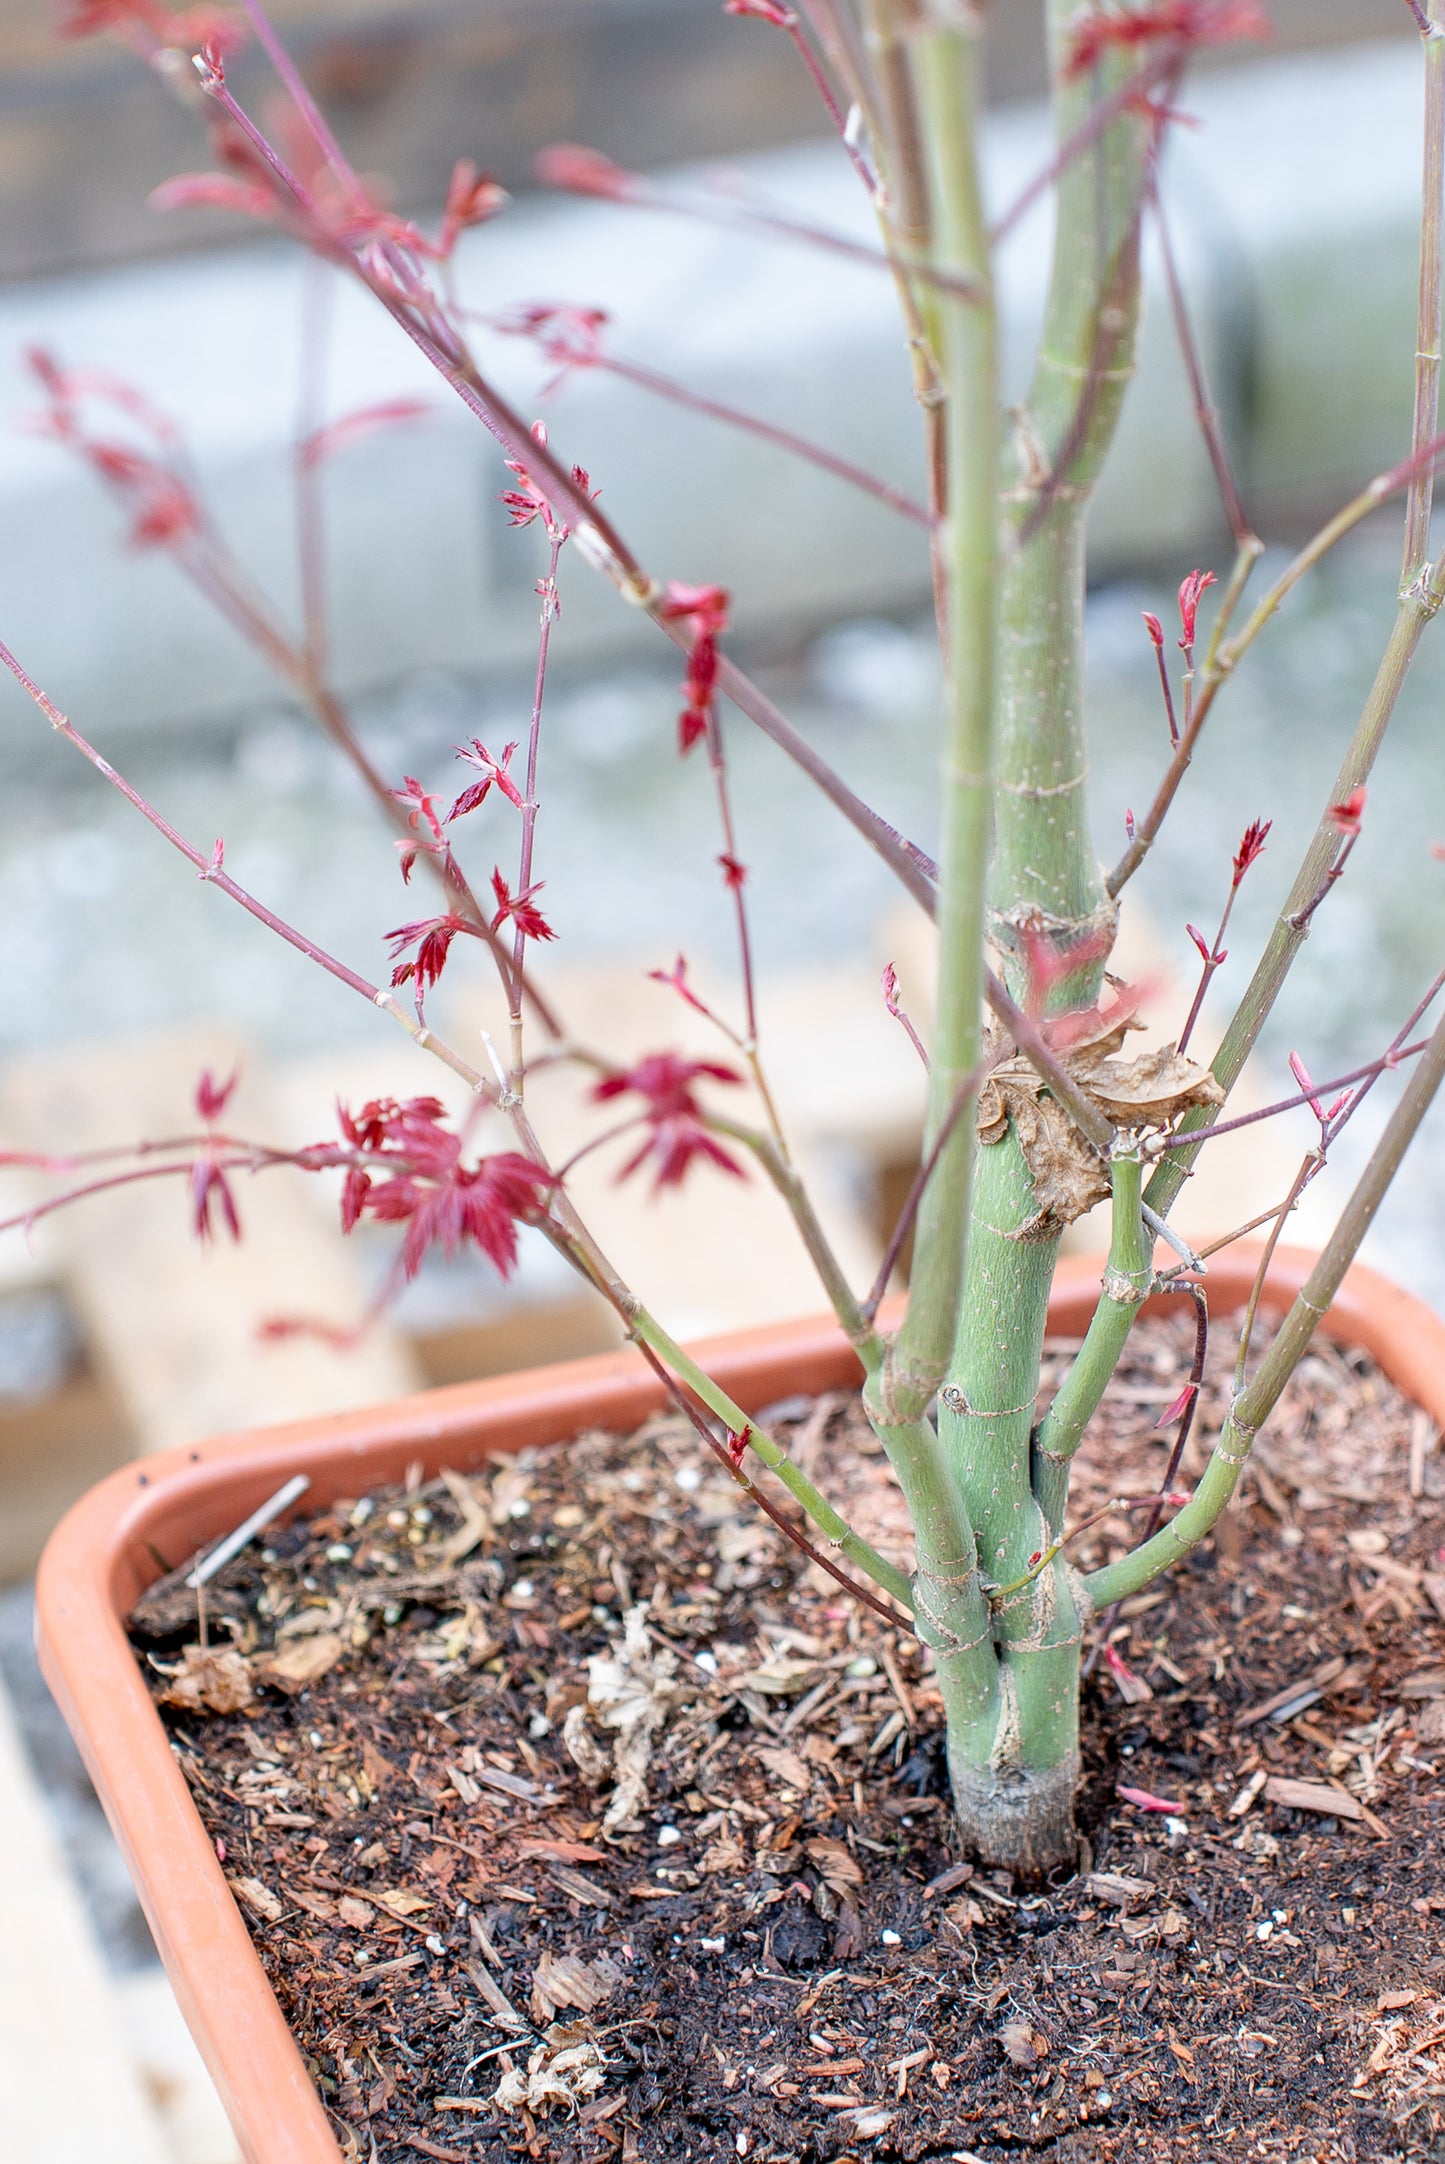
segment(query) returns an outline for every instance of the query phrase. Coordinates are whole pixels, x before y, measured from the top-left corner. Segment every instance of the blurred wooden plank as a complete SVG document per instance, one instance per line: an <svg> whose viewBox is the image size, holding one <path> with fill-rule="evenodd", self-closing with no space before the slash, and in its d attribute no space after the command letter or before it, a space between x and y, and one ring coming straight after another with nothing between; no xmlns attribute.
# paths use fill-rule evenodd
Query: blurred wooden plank
<svg viewBox="0 0 1445 2164"><path fill-rule="evenodd" d="M727 19L716 0L349 0L274 0L272 9L360 171L388 175L398 205L410 209L440 201L455 157L469 155L513 189L529 186L534 153L548 139L583 140L632 165L737 153L828 132L821 108L787 41L760 25ZM145 199L162 179L205 162L204 131L149 75L135 56L103 39L61 41L53 28L61 0L0 0L0 277L34 274L237 237L237 221L199 214L154 216ZM1275 50L1417 33L1401 0L1271 0ZM1039 8L1015 3L987 10L988 88L996 100L1038 95L1045 88ZM241 100L254 106L270 93L270 80L253 55L242 54L229 71ZM1201 56L1204 64L1228 64L1254 49L1234 47Z"/></svg>

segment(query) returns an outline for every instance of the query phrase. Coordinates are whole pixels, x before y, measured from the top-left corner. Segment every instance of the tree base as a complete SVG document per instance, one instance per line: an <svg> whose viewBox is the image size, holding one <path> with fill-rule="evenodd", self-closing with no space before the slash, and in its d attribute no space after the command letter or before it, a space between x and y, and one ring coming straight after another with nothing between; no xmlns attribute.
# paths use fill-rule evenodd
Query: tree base
<svg viewBox="0 0 1445 2164"><path fill-rule="evenodd" d="M1045 1769L951 1766L951 1786L960 1833L967 1850L987 1867L1006 1870L1024 1879L1037 1879L1061 1868L1073 1870L1079 1845L1073 1812L1080 1774L1080 1760L1076 1752L1059 1764Z"/></svg>

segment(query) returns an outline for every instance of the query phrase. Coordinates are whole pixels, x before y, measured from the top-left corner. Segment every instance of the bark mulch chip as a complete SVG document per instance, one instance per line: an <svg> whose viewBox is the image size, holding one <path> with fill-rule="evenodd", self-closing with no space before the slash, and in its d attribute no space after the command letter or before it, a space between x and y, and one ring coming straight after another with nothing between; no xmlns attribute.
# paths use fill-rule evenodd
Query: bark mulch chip
<svg viewBox="0 0 1445 2164"><path fill-rule="evenodd" d="M369 2164L538 2158L568 2164L1052 2157L1066 2164L1445 2159L1445 1461L1432 1428L1361 1358L1321 1346L1306 1357L1214 1545L1122 1610L1085 1690L1081 1868L1068 1882L1030 1888L969 1866L952 1845L936 1688L918 1644L857 1608L755 1513L674 1420L343 1503L240 1557L197 1597L165 1580L139 1603L131 1627L200 1810L348 2157ZM1191 1321L1141 1325L1081 1461L1071 1510L1157 1489L1169 1442L1153 1425L1187 1373ZM852 1401L840 1395L776 1412L793 1450L877 1543L906 1562L906 1537L878 1450ZM1196 1477L1221 1418L1231 1362L1221 1330L1186 1471ZM1127 1534L1120 1515L1075 1542L1080 1565L1101 1562ZM1051 1387L1071 1348L1050 1350Z"/></svg>

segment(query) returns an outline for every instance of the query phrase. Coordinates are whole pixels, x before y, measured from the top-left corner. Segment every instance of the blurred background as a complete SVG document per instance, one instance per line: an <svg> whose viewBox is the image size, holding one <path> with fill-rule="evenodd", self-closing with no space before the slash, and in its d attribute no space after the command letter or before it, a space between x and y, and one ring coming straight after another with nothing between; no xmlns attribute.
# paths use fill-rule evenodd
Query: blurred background
<svg viewBox="0 0 1445 2164"><path fill-rule="evenodd" d="M508 529L499 455L374 308L235 218L148 209L151 188L208 160L200 125L119 45L57 39L47 0L0 0L0 632L77 724L185 833L318 942L378 978L388 929L425 911L374 808L295 699L158 552L126 547L126 520L61 448L26 426L40 404L26 349L124 378L175 418L227 544L278 622L297 626L294 448L299 428L383 399L422 400L420 416L338 453L323 473L332 677L378 767L451 797L458 741L524 738L536 637L536 537ZM283 1177L242 1186L243 1245L201 1251L178 1192L115 1194L0 1242L0 1752L0 1874L49 1875L44 1939L0 1983L0 2157L226 2164L230 2140L186 2044L120 1866L29 1657L29 1579L48 1527L89 1482L142 1450L599 1348L614 1330L539 1244L507 1287L478 1262L433 1263L356 1352L257 1343L257 1323L280 1312L354 1321L394 1254L382 1233L338 1239L334 1194ZM539 193L530 176L541 145L576 140L679 186L868 237L867 213L786 40L701 0L278 0L275 13L354 163L409 214L434 219L456 157L496 174L514 201L459 250L459 292L488 318L538 300L607 309L607 351L822 442L901 487L919 487L916 422L888 291L870 269L775 238ZM1165 169L1170 224L1247 509L1269 546L1260 585L1316 523L1409 445L1418 205L1419 43L1403 0L1272 0L1273 44L1212 55L1191 81ZM293 1146L332 1132L334 1099L454 1091L400 1034L197 881L8 688L0 691L0 1150L81 1150L185 1128L197 1075L241 1070L229 1128ZM526 342L477 331L491 373L590 475L645 563L663 577L724 583L734 594L733 649L826 756L899 827L931 845L936 674L919 529L826 474L599 369L554 391ZM545 724L537 868L559 937L545 976L576 1036L622 1056L673 1044L716 1057L704 1028L644 973L687 953L695 980L731 1012L738 994L707 773L673 753L679 661L568 551ZM734 718L727 725L762 978L763 1044L779 1101L838 1247L859 1280L870 1277L917 1150L922 1070L877 993L888 960L927 1025L929 945L875 862L774 751ZM1291 603L1222 700L1167 835L1132 892L1125 965L1157 986L1161 1023L1193 983L1186 921L1213 927L1243 825L1273 818L1269 849L1245 887L1200 1043L1208 1048L1311 831L1389 629L1398 564L1398 512L1368 522ZM1172 623L1178 578L1196 565L1227 572L1230 549L1151 252L1141 372L1094 522L1090 673L1098 849L1112 860L1168 749L1141 609ZM1441 655L1428 637L1397 717L1349 873L1322 913L1245 1086L1256 1103L1287 1092L1291 1048L1326 1076L1381 1048L1441 962ZM726 1180L655 1205L599 1157L578 1182L626 1274L683 1336L818 1307L819 1297L769 1196ZM987 185L1000 208L1048 158L1036 9L990 10ZM1444 1307L1445 1126L1437 1120L1373 1234L1368 1258ZM1280 1196L1313 1131L1308 1116L1216 1148L1180 1216L1194 1231L1221 1230ZM1045 210L1021 223L1002 265L1007 370L1021 387L1042 298L1050 230ZM74 2103L57 2125L40 2009L83 2002L97 2045L93 2125ZM1382 1088L1300 1215L1298 1238L1323 1231L1389 1105ZM432 1018L468 1051L498 1019L489 988L454 964ZM590 1129L572 1084L544 1081L538 1119L561 1156ZM476 884L515 847L493 801L462 849ZM246 54L229 71L243 104L265 111L267 71ZM0 1169L0 1215L27 1209L46 1183Z"/></svg>

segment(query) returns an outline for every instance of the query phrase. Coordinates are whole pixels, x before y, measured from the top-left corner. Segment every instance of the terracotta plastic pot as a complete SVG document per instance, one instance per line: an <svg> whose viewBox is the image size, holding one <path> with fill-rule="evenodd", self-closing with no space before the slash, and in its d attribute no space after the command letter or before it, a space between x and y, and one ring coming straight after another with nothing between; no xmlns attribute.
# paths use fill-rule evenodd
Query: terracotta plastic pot
<svg viewBox="0 0 1445 2164"><path fill-rule="evenodd" d="M629 1431L661 1403L660 1387L630 1351L427 1393L400 1405L221 1439L149 1457L110 1476L73 1507L46 1547L37 1584L37 1630L42 1668L76 1738L124 1853L178 2000L220 2093L248 2164L342 2164L339 2146L256 1955L125 1635L122 1619L148 1583L236 1525L294 1472L308 1474L307 1511L404 1477L408 1468L468 1470L499 1453L565 1440L585 1427ZM1445 1426L1445 1326L1422 1304L1369 1270L1352 1270L1322 1330L1371 1354L1397 1386ZM858 1378L857 1364L832 1322L812 1319L698 1347L708 1369L749 1412L796 1392L836 1388ZM1060 1268L1049 1315L1055 1331L1081 1332L1097 1298L1101 1263L1078 1258ZM1220 1312L1243 1301L1256 1266L1247 1251L1221 1257L1208 1273L1212 1304ZM1303 1284L1313 1257L1282 1248L1272 1268L1267 1305L1277 1311Z"/></svg>

